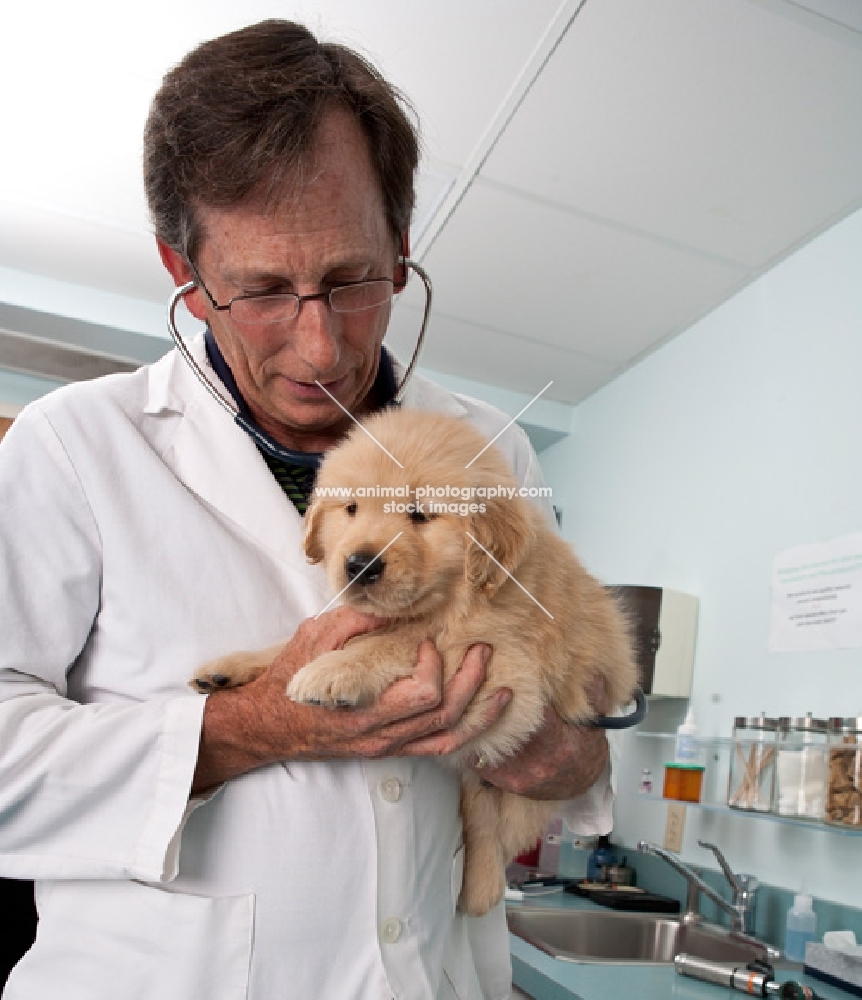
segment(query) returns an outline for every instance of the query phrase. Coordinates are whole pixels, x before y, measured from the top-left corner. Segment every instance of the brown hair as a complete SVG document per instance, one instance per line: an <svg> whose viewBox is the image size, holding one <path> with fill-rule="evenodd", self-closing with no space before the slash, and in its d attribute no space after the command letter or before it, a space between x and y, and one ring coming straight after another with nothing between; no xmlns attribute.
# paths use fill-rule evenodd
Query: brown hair
<svg viewBox="0 0 862 1000"><path fill-rule="evenodd" d="M187 258L195 253L201 236L194 211L195 205L231 206L255 196L279 197L290 180L298 180L313 150L318 125L325 111L337 106L352 112L367 138L371 160L380 183L388 224L396 242L408 229L414 202L414 179L419 157L418 135L409 103L366 59L341 44L319 42L304 26L272 18L201 44L168 73L153 100L144 133L144 184L156 235Z"/></svg>

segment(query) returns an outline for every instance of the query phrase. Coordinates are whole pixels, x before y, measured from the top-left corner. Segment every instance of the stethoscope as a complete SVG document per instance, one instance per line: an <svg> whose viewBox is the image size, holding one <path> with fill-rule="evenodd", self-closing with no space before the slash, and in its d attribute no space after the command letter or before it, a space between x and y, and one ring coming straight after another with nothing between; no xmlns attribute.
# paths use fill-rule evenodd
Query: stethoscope
<svg viewBox="0 0 862 1000"><path fill-rule="evenodd" d="M230 416L233 421L255 441L259 448L277 460L307 468L318 469L323 459L323 453L295 451L280 444L258 427L212 384L192 354L176 325L175 312L180 301L197 287L197 281L192 280L176 288L170 298L168 305L167 324L169 332L179 352L201 384L212 397ZM416 272L423 282L425 293L425 305L419 334L412 357L390 403L397 405L401 403L409 381L415 370L423 346L431 310L433 291L430 279L426 271L416 262L408 258L401 258L402 266Z"/></svg>
<svg viewBox="0 0 862 1000"><path fill-rule="evenodd" d="M168 303L167 325L171 336L179 352L194 373L201 384L217 403L227 412L235 423L251 437L260 448L272 457L290 464L317 469L323 460L323 453L316 453L295 451L280 444L260 429L233 404L219 392L203 371L192 354L176 326L175 313L178 303L197 286L197 281L190 281L175 289ZM404 257L401 264L417 273L423 282L425 290L425 306L419 334L412 357L391 402L397 405L401 403L408 383L414 372L423 346L431 308L433 291L430 279L426 271L416 262ZM634 691L635 709L629 715L617 717L599 716L584 723L592 728L617 729L629 728L642 722L647 713L647 703L642 690L638 688Z"/></svg>

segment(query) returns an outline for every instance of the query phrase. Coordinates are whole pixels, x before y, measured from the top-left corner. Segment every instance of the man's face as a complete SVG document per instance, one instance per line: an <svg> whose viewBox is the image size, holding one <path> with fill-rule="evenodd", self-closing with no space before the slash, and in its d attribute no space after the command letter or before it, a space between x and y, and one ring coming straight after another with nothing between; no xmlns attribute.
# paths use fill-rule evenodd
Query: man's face
<svg viewBox="0 0 862 1000"><path fill-rule="evenodd" d="M209 291L220 305L236 296L263 291L311 294L357 280L396 276L397 249L386 221L382 196L361 130L344 111L332 111L324 118L319 131L314 159L300 188L273 207L198 208L203 237L195 263ZM359 413L376 376L380 347L390 318L391 304L358 313L340 314L333 312L326 301L305 302L295 320L271 325L238 324L227 312L215 311L201 291L195 295L243 396L260 426L283 444L305 450L324 450L349 427L349 419L317 381L349 412Z"/></svg>

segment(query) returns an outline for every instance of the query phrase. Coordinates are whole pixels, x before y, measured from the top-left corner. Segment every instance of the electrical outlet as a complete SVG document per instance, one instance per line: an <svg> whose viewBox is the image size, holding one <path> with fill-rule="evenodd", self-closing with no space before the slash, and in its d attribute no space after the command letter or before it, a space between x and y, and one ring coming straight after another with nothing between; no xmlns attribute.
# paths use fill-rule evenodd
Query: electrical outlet
<svg viewBox="0 0 862 1000"><path fill-rule="evenodd" d="M669 803L667 811L667 818L663 844L664 848L677 853L681 852L682 846L686 812L684 804L679 803Z"/></svg>

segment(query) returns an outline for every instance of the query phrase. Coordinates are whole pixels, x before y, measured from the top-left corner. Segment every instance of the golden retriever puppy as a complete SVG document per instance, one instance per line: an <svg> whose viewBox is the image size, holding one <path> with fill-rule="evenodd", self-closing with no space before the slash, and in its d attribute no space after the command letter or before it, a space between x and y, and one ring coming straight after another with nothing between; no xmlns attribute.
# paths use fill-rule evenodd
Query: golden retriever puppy
<svg viewBox="0 0 862 1000"><path fill-rule="evenodd" d="M286 692L294 701L327 706L356 706L370 703L395 681L413 672L419 642L430 637L443 657L446 680L457 670L468 647L482 641L493 648L486 681L463 716L462 725L471 730L481 728L492 690L509 687L513 698L498 721L450 758L461 767L465 866L459 908L470 915L482 915L502 898L506 865L517 853L533 845L561 804L529 799L483 785L470 766L480 756L492 764L515 752L541 724L549 702L564 719L576 725L594 714L584 692L596 674L603 676L612 705L628 703L637 680L627 624L611 595L586 572L537 507L518 495L518 485L501 454L464 420L416 410L391 410L372 416L326 456L316 482L315 497L306 514L304 548L311 563L322 562L335 593L356 609L395 621L387 629L354 638L343 649L326 653L296 672ZM258 654L234 654L204 668L196 675L199 689L212 689L207 678L217 678L219 686L248 682L272 662L274 650Z"/></svg>

